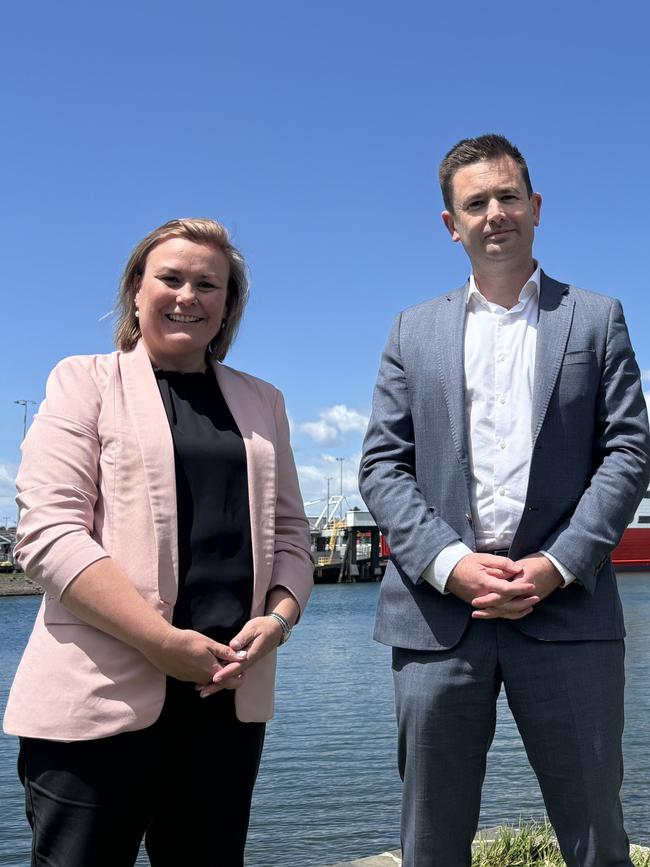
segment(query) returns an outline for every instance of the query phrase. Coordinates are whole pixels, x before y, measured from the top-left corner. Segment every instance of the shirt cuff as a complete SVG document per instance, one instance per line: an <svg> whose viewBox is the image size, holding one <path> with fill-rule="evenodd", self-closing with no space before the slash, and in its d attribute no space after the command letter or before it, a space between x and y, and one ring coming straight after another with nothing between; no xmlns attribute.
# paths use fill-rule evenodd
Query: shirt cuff
<svg viewBox="0 0 650 867"><path fill-rule="evenodd" d="M552 555L546 551L541 550L540 553L544 555L555 567L561 575L563 583L561 586L564 588L568 587L571 583L577 580L575 575L574 575L561 563Z"/></svg>
<svg viewBox="0 0 650 867"><path fill-rule="evenodd" d="M444 547L425 569L422 574L422 578L443 594L447 594L446 586L449 576L459 561L468 554L473 553L471 549L459 540L451 543Z"/></svg>

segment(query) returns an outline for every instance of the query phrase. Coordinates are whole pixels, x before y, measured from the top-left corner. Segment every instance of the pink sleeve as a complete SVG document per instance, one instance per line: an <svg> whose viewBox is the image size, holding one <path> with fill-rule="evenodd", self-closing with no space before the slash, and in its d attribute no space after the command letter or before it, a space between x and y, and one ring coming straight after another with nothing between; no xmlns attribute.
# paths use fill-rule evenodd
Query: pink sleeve
<svg viewBox="0 0 650 867"><path fill-rule="evenodd" d="M277 470L277 493L275 523L275 542L273 571L269 590L278 586L285 587L294 597L303 611L313 587L313 562L311 557L309 524L305 514L290 442L289 427L282 395L278 391L274 409L277 434L276 450Z"/></svg>
<svg viewBox="0 0 650 867"><path fill-rule="evenodd" d="M22 446L22 460L17 478L18 502L20 513L15 551L17 561L27 574L58 600L69 583L85 568L109 554L92 538L95 505L98 497L98 470L100 447L97 425L102 399L98 382L101 377L95 356L78 356L65 359L56 366L49 378L44 399Z"/></svg>

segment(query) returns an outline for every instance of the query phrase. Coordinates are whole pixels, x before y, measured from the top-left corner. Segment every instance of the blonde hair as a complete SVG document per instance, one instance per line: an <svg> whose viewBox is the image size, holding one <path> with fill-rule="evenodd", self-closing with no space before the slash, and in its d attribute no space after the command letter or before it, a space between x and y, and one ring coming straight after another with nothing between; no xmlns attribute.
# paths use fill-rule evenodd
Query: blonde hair
<svg viewBox="0 0 650 867"><path fill-rule="evenodd" d="M118 316L115 331L115 342L118 349L127 352L133 350L141 336L140 326L136 314L135 297L139 289L149 253L159 244L172 238L181 238L216 249L223 253L229 263L229 274L226 305L227 313L223 326L208 345L208 356L219 361L224 359L236 336L248 298L249 286L247 268L242 255L231 243L228 231L223 225L213 220L201 218L172 219L149 233L134 249L127 263L119 285L117 306Z"/></svg>

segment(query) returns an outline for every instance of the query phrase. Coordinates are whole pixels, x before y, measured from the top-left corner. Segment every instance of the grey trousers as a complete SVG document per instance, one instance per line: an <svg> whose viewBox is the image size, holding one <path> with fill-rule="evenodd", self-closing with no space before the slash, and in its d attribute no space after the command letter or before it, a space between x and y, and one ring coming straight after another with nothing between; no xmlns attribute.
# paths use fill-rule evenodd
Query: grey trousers
<svg viewBox="0 0 650 867"><path fill-rule="evenodd" d="M438 652L392 649L398 730L398 762L403 784L402 825L403 867L471 867L471 843L477 828L487 753L494 735L497 697L502 684L532 767L538 779L547 810L568 867L631 867L619 796L623 773L621 742L623 729L624 641L545 642L526 637L510 621L471 621L460 643L450 650Z"/></svg>

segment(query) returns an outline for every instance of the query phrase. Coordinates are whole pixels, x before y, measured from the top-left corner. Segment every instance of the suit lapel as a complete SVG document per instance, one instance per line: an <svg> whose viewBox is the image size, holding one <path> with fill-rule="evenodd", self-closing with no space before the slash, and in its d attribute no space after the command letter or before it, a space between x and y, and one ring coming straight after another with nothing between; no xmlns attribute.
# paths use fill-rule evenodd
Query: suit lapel
<svg viewBox="0 0 650 867"><path fill-rule="evenodd" d="M445 303L440 304L438 310L438 318L433 332L438 371L443 385L443 392L449 416L452 438L469 486L470 478L465 409L464 340L466 314L467 284L464 286L446 296Z"/></svg>
<svg viewBox="0 0 650 867"><path fill-rule="evenodd" d="M151 363L141 340L132 352L119 354L119 363L125 399L141 452L153 521L159 565L159 591L162 599L171 602L176 599L178 583L178 556L175 463L172 436Z"/></svg>
<svg viewBox="0 0 650 867"><path fill-rule="evenodd" d="M266 591L273 567L275 538L274 533L276 490L276 469L273 425L270 405L264 413L265 404L255 392L250 379L230 368L215 362L213 365L218 384L242 436L246 453L254 576L253 611L263 608Z"/></svg>
<svg viewBox="0 0 650 867"><path fill-rule="evenodd" d="M531 425L533 447L541 428L559 372L562 363L572 321L575 302L568 297L566 285L551 279L542 272L540 284L539 314L538 323Z"/></svg>

